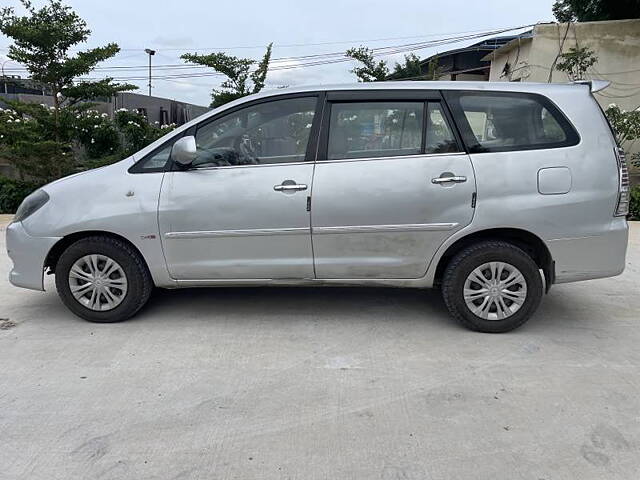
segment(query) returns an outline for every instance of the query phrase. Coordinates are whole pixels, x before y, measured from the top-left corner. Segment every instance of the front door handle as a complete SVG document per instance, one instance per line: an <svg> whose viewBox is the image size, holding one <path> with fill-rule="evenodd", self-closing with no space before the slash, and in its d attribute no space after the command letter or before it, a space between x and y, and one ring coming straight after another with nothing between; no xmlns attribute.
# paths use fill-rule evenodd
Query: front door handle
<svg viewBox="0 0 640 480"><path fill-rule="evenodd" d="M285 180L282 184L273 186L275 187L272 188L276 191L290 192L306 190L308 188L306 184L298 184L292 180Z"/></svg>
<svg viewBox="0 0 640 480"><path fill-rule="evenodd" d="M467 181L467 177L465 176L457 176L451 175L453 176L443 176L435 178L432 178L431 182L434 184L458 183L462 183Z"/></svg>

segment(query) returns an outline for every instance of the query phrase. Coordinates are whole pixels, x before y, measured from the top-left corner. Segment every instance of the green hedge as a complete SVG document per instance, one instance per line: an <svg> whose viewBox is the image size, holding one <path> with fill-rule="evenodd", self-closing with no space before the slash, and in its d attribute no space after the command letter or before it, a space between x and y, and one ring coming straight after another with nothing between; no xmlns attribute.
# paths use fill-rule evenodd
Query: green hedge
<svg viewBox="0 0 640 480"><path fill-rule="evenodd" d="M38 188L38 185L34 183L11 179L6 177L0 176L0 214L15 213L20 204L25 197Z"/></svg>
<svg viewBox="0 0 640 480"><path fill-rule="evenodd" d="M630 197L629 216L630 220L640 220L640 185L639 185L632 188Z"/></svg>

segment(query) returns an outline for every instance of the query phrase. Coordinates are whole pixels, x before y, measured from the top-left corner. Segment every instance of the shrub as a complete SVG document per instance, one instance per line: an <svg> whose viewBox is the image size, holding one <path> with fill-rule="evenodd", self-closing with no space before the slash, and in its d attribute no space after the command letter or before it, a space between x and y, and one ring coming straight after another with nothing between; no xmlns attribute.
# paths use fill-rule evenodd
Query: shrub
<svg viewBox="0 0 640 480"><path fill-rule="evenodd" d="M640 220L640 185L631 188L629 211L629 219L634 220Z"/></svg>
<svg viewBox="0 0 640 480"><path fill-rule="evenodd" d="M73 173L109 164L124 158L143 148L172 130L176 125L149 124L144 116L134 111L120 109L112 120L107 114L91 109L91 104L85 104L61 107L57 111L45 105L28 104L15 101L7 101L11 108L5 109L0 108L0 159L8 162L22 178L28 179L34 183L43 184ZM57 130L52 126L57 122Z"/></svg>
<svg viewBox="0 0 640 480"><path fill-rule="evenodd" d="M86 158L91 159L100 159L118 154L121 148L119 134L114 123L105 112L101 114L96 110L88 109L76 114L74 123L75 135L75 140L83 147Z"/></svg>
<svg viewBox="0 0 640 480"><path fill-rule="evenodd" d="M155 124L149 124L143 115L134 111L123 108L116 111L114 122L116 127L123 137L122 146L123 158L132 154L138 151L169 132L174 129L176 125L172 124L160 126L157 121Z"/></svg>
<svg viewBox="0 0 640 480"><path fill-rule="evenodd" d="M0 214L7 213L15 213L15 212L25 197L38 188L39 184L11 179L1 176L0 176Z"/></svg>

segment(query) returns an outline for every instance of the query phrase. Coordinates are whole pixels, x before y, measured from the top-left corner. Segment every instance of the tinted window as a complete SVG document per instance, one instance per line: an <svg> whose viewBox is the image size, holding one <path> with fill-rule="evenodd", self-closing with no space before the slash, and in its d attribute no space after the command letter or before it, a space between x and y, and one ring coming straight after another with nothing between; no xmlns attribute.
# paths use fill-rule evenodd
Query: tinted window
<svg viewBox="0 0 640 480"><path fill-rule="evenodd" d="M427 109L426 144L425 149L425 153L444 153L459 152L458 146L452 131L443 113L442 108L439 102L429 102Z"/></svg>
<svg viewBox="0 0 640 480"><path fill-rule="evenodd" d="M457 117L463 116L462 123L466 122L468 129L462 128L465 141L472 152L505 151L561 147L576 144L579 140L577 134L566 119L549 100L539 95L527 94L459 92L450 92L446 95Z"/></svg>
<svg viewBox="0 0 640 480"><path fill-rule="evenodd" d="M350 102L350 103L332 103L329 129L328 150L327 159L335 159L381 157L417 154L421 153L422 141L424 102Z"/></svg>
<svg viewBox="0 0 640 480"><path fill-rule="evenodd" d="M316 96L272 101L248 107L229 114L200 127L195 134L198 154L193 166L218 166L251 165L297 162L304 162L317 101Z"/></svg>

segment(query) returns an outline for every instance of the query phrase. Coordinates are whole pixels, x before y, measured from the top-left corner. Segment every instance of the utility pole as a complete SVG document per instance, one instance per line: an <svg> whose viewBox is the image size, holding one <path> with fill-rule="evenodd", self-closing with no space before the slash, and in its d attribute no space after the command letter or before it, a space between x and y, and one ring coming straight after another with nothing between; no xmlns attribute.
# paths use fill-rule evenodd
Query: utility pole
<svg viewBox="0 0 640 480"><path fill-rule="evenodd" d="M146 48L145 51L149 56L149 65L148 69L149 71L148 75L149 79L148 88L148 95L151 96L152 82L152 56L155 55L156 51L148 48Z"/></svg>
<svg viewBox="0 0 640 480"><path fill-rule="evenodd" d="M1 66L2 68L2 79L4 87L4 93L6 94L8 93L7 86L7 82L4 69L5 64L11 60L7 59L3 61Z"/></svg>

